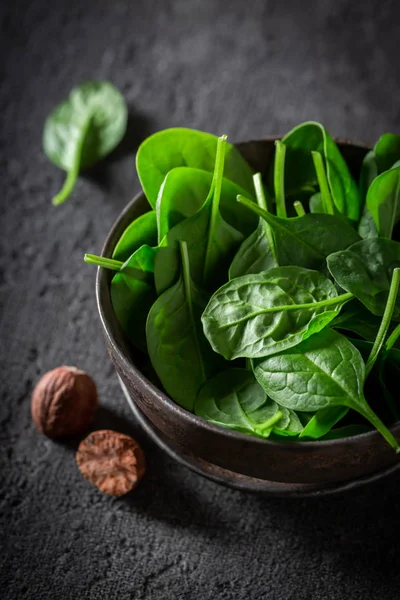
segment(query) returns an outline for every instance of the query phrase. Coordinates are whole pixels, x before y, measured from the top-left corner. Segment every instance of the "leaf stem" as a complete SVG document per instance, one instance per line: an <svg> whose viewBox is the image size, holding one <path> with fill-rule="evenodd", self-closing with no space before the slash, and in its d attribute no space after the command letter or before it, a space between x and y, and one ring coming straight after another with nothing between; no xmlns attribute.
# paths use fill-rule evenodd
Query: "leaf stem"
<svg viewBox="0 0 400 600"><path fill-rule="evenodd" d="M271 418L264 422L265 423L255 425L254 428L255 432L262 435L265 430L270 429L282 418L282 413L279 409Z"/></svg>
<svg viewBox="0 0 400 600"><path fill-rule="evenodd" d="M79 174L82 154L84 144L89 128L91 120L91 116L84 122L76 144L72 167L68 170L66 179L62 188L53 198L52 202L54 206L62 204L70 195L73 189Z"/></svg>
<svg viewBox="0 0 400 600"><path fill-rule="evenodd" d="M400 281L400 268L395 268L393 273L385 309L379 329L370 354L366 363L366 377L369 375L377 359L387 333L392 317L398 292Z"/></svg>
<svg viewBox="0 0 400 600"><path fill-rule="evenodd" d="M400 322L393 331L387 340L385 346L385 350L387 351L391 349L393 347L400 335Z"/></svg>
<svg viewBox="0 0 400 600"><path fill-rule="evenodd" d="M211 187L212 191L210 223L209 223L207 244L205 257L203 279L204 284L209 280L211 273L211 267L210 262L212 241L214 238L214 231L219 212L219 206L224 168L227 135L224 135L218 138L214 173Z"/></svg>
<svg viewBox="0 0 400 600"><path fill-rule="evenodd" d="M256 195L257 203L260 208L264 211L268 213L268 208L266 199L263 188L261 174L257 172L253 177L254 184ZM268 245L275 263L278 267L279 264L278 259L278 255L276 247L275 237L272 229L268 223L263 219L264 230L268 243Z"/></svg>
<svg viewBox="0 0 400 600"><path fill-rule="evenodd" d="M296 200L293 204L294 207L298 216L300 217L305 215L306 213L306 212L302 203L303 202Z"/></svg>
<svg viewBox="0 0 400 600"><path fill-rule="evenodd" d="M316 172L321 194L322 205L324 213L333 215L335 211L327 179L324 162L321 153L316 151L312 151L312 155Z"/></svg>
<svg viewBox="0 0 400 600"><path fill-rule="evenodd" d="M365 401L365 406L361 407L357 407L358 412L372 424L379 432L389 444L392 447L396 450L396 453L400 453L400 446L398 441L391 432L381 420L374 412ZM355 406L351 408L356 408Z"/></svg>
<svg viewBox="0 0 400 600"><path fill-rule="evenodd" d="M184 283L185 296L188 307L190 319L193 330L196 350L198 354L202 372L203 382L207 381L201 349L198 337L198 330L197 330L195 317L193 309L192 292L192 284L191 280L189 256L186 241L179 240L179 244L181 257L182 273L183 285Z"/></svg>
<svg viewBox="0 0 400 600"><path fill-rule="evenodd" d="M89 264L91 264L108 269L115 271L120 271L124 263L110 258L99 256L91 254L84 254L84 261Z"/></svg>
<svg viewBox="0 0 400 600"><path fill-rule="evenodd" d="M286 145L278 139L275 143L276 149L275 153L274 172L274 187L276 204L277 216L282 217L287 217L285 201L285 191L284 187L285 179L285 165Z"/></svg>

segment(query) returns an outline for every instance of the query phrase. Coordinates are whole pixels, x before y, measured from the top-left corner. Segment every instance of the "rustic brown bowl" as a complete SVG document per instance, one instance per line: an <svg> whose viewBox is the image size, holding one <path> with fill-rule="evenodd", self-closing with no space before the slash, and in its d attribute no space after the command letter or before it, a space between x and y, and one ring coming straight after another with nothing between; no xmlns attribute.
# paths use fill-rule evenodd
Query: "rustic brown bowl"
<svg viewBox="0 0 400 600"><path fill-rule="evenodd" d="M163 392L150 382L140 369L140 359L124 335L112 309L109 290L111 272L99 268L96 287L98 307L109 354L121 379L132 408L144 427L157 442L174 456L195 470L213 479L236 487L283 495L306 495L344 489L376 478L400 466L400 458L384 440L379 433L375 431L343 439L309 442L281 442L259 439L211 424L180 407ZM103 256L111 256L119 237L131 221L148 210L149 206L143 194L138 194L129 204L119 217L109 233L103 249ZM237 147L253 168L265 174L274 152L274 137L263 140L238 144ZM362 160L368 149L364 146L338 139L339 146L354 175L358 177ZM391 429L395 435L400 435L400 422Z"/></svg>

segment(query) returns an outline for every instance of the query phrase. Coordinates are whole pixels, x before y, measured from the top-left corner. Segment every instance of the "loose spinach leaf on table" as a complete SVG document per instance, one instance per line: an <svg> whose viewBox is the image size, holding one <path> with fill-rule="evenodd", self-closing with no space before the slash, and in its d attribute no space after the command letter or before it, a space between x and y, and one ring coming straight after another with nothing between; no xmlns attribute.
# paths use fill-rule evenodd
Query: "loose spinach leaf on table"
<svg viewBox="0 0 400 600"><path fill-rule="evenodd" d="M234 368L219 373L207 382L200 390L196 400L194 408L195 414L213 423L235 430L261 437L268 437L272 431L285 432L286 435L297 435L303 428L296 414L288 409L282 409L273 401L269 399L254 377L250 370Z"/></svg>
<svg viewBox="0 0 400 600"><path fill-rule="evenodd" d="M327 259L328 268L335 280L342 288L356 297L375 315L383 315L387 300L392 276L394 269L400 266L400 243L387 239L378 238L363 240L344 250L331 254ZM395 302L393 317L396 321L400 319L400 298L398 297Z"/></svg>
<svg viewBox="0 0 400 600"><path fill-rule="evenodd" d="M71 193L73 189L80 170L92 166L107 155L117 146L124 136L126 130L128 111L123 97L117 89L110 83L103 81L89 81L72 89L68 98L59 104L51 113L45 122L43 138L43 144L44 152L53 163L68 173L63 189L53 198L53 204L60 204L66 200Z"/></svg>
<svg viewBox="0 0 400 600"><path fill-rule="evenodd" d="M399 443L366 402L363 392L365 376L365 366L360 353L347 338L330 329L326 328L294 347L274 355L258 359L253 361L253 368L256 378L267 394L280 405L298 411L316 411L330 407L343 406L356 410L373 425L396 451L400 451Z"/></svg>
<svg viewBox="0 0 400 600"><path fill-rule="evenodd" d="M207 301L207 297L193 282L190 271L190 266L186 243L182 241L180 245L181 257L181 272L178 282L160 296L153 305L148 316L146 330L148 352L153 366L167 393L179 404L189 410L193 410L194 402L200 387L218 370L224 366L224 361L213 352L204 336L201 326L200 315Z"/></svg>
<svg viewBox="0 0 400 600"><path fill-rule="evenodd" d="M360 199L357 187L351 175L347 165L336 144L322 125L316 122L306 122L296 127L283 137L282 141L286 146L285 169L285 187L287 196L296 196L301 190L308 189L311 194L315 193L319 183L312 154L313 151L320 153L324 160L329 188L336 210L343 215L354 221L358 221L360 214Z"/></svg>
<svg viewBox="0 0 400 600"><path fill-rule="evenodd" d="M187 244L192 277L196 284L205 289L213 290L227 280L229 265L236 250L243 239L243 235L227 223L220 214L220 201L224 168L224 156L226 145L226 135L218 139L218 144L213 181L207 198L200 210L192 216L182 221L170 230L161 243L156 262L155 271L156 288L159 293L169 288L177 280L177 250L179 241L184 240Z"/></svg>
<svg viewBox="0 0 400 600"><path fill-rule="evenodd" d="M396 167L386 171L377 177L372 183L368 190L366 203L380 236L388 238L392 238L393 229L400 218L400 167Z"/></svg>
<svg viewBox="0 0 400 600"><path fill-rule="evenodd" d="M326 267L326 257L337 250L346 248L360 240L360 237L354 229L340 217L326 214L307 214L301 217L287 218L280 218L267 212L246 198L239 196L238 200L266 221L273 233L278 262L280 266L289 266L289 265L321 270Z"/></svg>
<svg viewBox="0 0 400 600"><path fill-rule="evenodd" d="M121 261L125 261L137 250L143 245L147 245L153 247L157 246L157 220L155 211L149 211L140 216L131 223L124 231L114 249L112 257L117 260Z"/></svg>
<svg viewBox="0 0 400 600"><path fill-rule="evenodd" d="M204 332L214 350L229 360L240 357L255 358L272 354L295 345L309 336L319 331L335 318L344 304L353 297L349 294L339 295L333 283L321 273L297 267L276 267L263 273L243 276L232 280L220 288L211 298L202 316Z"/></svg>
<svg viewBox="0 0 400 600"><path fill-rule="evenodd" d="M156 207L159 237L159 243L173 227L182 221L194 215L201 209L209 194L213 179L213 174L203 170L186 167L178 167L171 170L166 176L160 189L157 200ZM221 215L228 224L247 236L255 229L258 217L236 202L237 195L243 193L243 189L236 184L223 177L221 185L220 210Z"/></svg>
<svg viewBox="0 0 400 600"><path fill-rule="evenodd" d="M172 128L155 133L144 141L139 148L136 157L136 166L138 175L145 194L151 206L155 208L158 193L167 173L176 167L186 166L213 172L216 159L217 137L211 134L184 128ZM233 145L227 143L225 167L225 177L244 189L248 194L253 195L252 169Z"/></svg>

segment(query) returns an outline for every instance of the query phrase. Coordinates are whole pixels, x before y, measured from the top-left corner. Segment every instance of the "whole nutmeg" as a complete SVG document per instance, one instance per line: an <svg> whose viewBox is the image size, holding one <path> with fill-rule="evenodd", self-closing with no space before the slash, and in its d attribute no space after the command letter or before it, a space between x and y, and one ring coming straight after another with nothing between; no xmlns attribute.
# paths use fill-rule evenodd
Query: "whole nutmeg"
<svg viewBox="0 0 400 600"><path fill-rule="evenodd" d="M71 437L80 434L86 430L92 421L98 404L97 390L94 381L83 371L71 366L61 366L42 375L33 392L31 407L33 421L40 432L53 439L65 437Z"/></svg>
<svg viewBox="0 0 400 600"><path fill-rule="evenodd" d="M99 430L91 433L80 443L76 456L76 460L81 474L104 493L115 496L122 496L135 488L145 473L145 459L142 449L134 439L127 435L110 430Z"/></svg>

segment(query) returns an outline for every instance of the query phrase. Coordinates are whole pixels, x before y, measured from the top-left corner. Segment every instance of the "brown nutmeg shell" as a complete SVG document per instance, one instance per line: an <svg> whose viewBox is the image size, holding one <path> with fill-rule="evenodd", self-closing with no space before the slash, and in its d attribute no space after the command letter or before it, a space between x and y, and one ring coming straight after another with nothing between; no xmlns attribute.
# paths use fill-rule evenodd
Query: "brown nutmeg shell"
<svg viewBox="0 0 400 600"><path fill-rule="evenodd" d="M134 439L127 435L110 430L99 430L91 433L80 443L76 456L76 460L82 475L104 493L115 496L122 496L135 488L145 473L145 458L142 449Z"/></svg>
<svg viewBox="0 0 400 600"><path fill-rule="evenodd" d="M76 436L85 431L91 423L98 405L98 400L96 387L92 379L83 371L71 366L61 366L44 374L39 381L33 391L31 407L33 421L40 432L53 439Z"/></svg>

